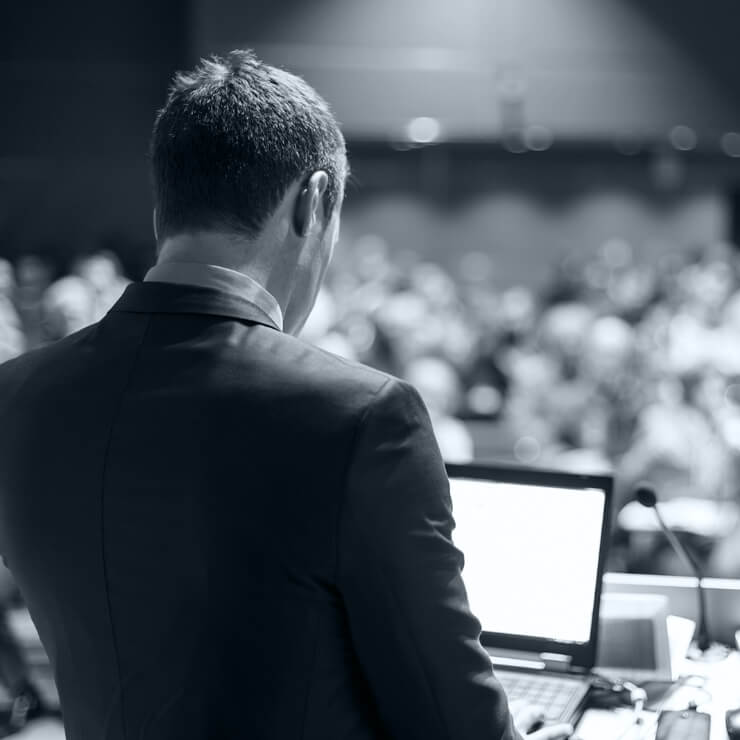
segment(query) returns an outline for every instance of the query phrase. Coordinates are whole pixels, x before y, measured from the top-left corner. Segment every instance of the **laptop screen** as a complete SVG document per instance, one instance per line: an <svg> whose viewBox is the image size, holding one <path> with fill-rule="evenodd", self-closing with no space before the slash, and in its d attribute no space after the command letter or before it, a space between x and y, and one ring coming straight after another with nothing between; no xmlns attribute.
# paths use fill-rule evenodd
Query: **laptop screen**
<svg viewBox="0 0 740 740"><path fill-rule="evenodd" d="M603 519L605 515L606 492L596 488L566 488L555 485L504 482L452 476L450 482L455 528L452 541L465 555L463 577L473 614L479 619L484 631L581 644L590 639L599 566Z"/></svg>

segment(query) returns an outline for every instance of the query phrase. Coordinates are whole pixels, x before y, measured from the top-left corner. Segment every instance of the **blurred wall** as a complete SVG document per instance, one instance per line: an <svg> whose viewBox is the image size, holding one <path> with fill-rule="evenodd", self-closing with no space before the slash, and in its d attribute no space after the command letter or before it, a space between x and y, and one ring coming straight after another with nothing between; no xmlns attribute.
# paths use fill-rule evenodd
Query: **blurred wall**
<svg viewBox="0 0 740 740"><path fill-rule="evenodd" d="M314 0L310 3L293 0L195 0L193 44L198 55L249 46L268 61L301 73L329 100L349 139L355 186L348 191L342 232L345 245L366 234L380 235L392 248L407 248L445 262L454 270L465 252L479 250L494 254L498 282L545 282L555 262L572 253L589 254L610 238L624 238L651 262L670 251L730 237L732 216L728 195L740 178L738 162L720 151L721 134L740 129L740 81L735 74L740 56L734 37L734 0L714 0L710 11L690 0L463 0L452 3L435 0ZM486 141L517 128L542 125L554 135L554 151L563 142L601 142L601 150L567 152L556 158L539 154L506 155L497 144L463 150L446 144L405 153L358 143L405 139L409 120L419 116L435 117L441 125L440 141ZM677 156L668 135L678 125L691 127L698 136L697 149L710 159ZM641 138L645 149L640 157L615 156L612 144L626 137Z"/></svg>
<svg viewBox="0 0 740 740"><path fill-rule="evenodd" d="M467 153L442 146L402 153L380 145L362 148L360 140L397 138L411 115L439 115L447 135L491 137L502 124L545 122L566 139L654 130L660 138L676 121L697 127L701 143L724 126L738 128L735 70L725 70L727 55L735 55L727 0L715 0L711 15L684 0L668 4L652 0L458 0L454 3L420 0L311 0L192 0L192 4L175 0L115 0L62 4L39 0L30 9L19 4L6 7L0 30L0 66L4 78L6 107L0 119L0 256L12 256L32 250L55 255L61 262L78 251L102 245L118 248L135 277L153 260L150 189L146 156L151 125L174 69L191 66L201 54L254 45L268 60L300 71L331 100L350 137L355 180L347 199L344 242L364 233L385 232L390 245L406 246L453 263L461 250L490 249L495 253L501 280L540 279L554 253L597 248L606 237L625 236L642 250L670 249L729 235L728 192L736 186L739 159L718 162L692 153L677 181L667 188L656 179L651 157L611 158L577 150L552 160L547 152L490 157L486 146Z"/></svg>
<svg viewBox="0 0 740 740"><path fill-rule="evenodd" d="M199 55L249 45L270 63L282 64L303 74L330 100L349 135L367 138L403 135L405 123L416 115L437 117L450 138L488 137L510 127L539 124L566 138L607 138L626 132L663 137L678 124L691 126L717 147L721 132L740 128L740 83L736 75L740 54L735 40L737 8L734 0L713 0L707 5L688 0L462 0L450 2L439 0L314 0L305 3L294 0L195 0L194 45Z"/></svg>
<svg viewBox="0 0 740 740"><path fill-rule="evenodd" d="M510 155L496 154L489 145L454 152L443 146L399 152L372 153L357 147L352 161L353 177L347 193L342 220L343 245L338 251L338 259L356 240L368 235L380 236L392 249L407 249L434 258L457 273L467 252L483 251L493 256L494 280L501 287L516 283L531 285L546 284L556 264L570 258L595 254L609 239L627 240L641 260L657 264L663 256L729 238L732 214L724 183L731 180L735 164L696 162L684 167L681 159L668 181L653 156L630 157L613 154L557 155L553 152Z"/></svg>
<svg viewBox="0 0 740 740"><path fill-rule="evenodd" d="M146 155L155 110L162 105L171 71L187 63L188 39L188 4L177 0L114 0L66 3L38 0L30 4L5 4L0 31L0 58L5 106L0 121L0 253L8 255L35 248L63 257L78 250L94 247L101 238L120 234L151 249L151 204Z"/></svg>

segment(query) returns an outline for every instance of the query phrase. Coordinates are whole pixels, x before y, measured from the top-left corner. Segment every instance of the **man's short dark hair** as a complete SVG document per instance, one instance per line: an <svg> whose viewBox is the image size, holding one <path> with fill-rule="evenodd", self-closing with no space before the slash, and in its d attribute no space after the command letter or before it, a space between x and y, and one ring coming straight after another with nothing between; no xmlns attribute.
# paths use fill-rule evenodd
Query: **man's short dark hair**
<svg viewBox="0 0 740 740"><path fill-rule="evenodd" d="M202 230L223 230L252 236L259 232L292 182L315 171L324 169L329 177L324 202L327 214L332 212L343 191L346 166L345 142L337 123L324 100L303 79L259 61L251 51L232 51L224 58L216 56L202 60L193 72L176 73L165 105L156 118L150 147L159 239L182 232Z"/></svg>

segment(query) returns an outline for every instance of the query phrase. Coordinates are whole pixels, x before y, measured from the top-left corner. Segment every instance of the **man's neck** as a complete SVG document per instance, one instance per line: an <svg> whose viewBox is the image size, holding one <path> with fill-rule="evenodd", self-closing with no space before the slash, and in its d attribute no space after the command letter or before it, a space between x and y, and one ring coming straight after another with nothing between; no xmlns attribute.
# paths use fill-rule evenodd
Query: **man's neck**
<svg viewBox="0 0 740 740"><path fill-rule="evenodd" d="M197 232L190 234L181 234L163 239L158 251L157 264L169 262L186 262L214 265L234 270L247 276L256 282L272 295L279 304L286 322L286 331L292 334L290 304L293 299L297 266L291 263L291 259L297 260L297 256L290 254L286 260L285 250L281 251L277 248L271 248L260 240L253 241L233 235L216 232Z"/></svg>
<svg viewBox="0 0 740 740"><path fill-rule="evenodd" d="M192 234L183 234L172 237L167 237L159 247L157 261L159 263L177 261L216 265L241 272L259 281L256 273L260 272L257 258L249 259L249 255L256 255L257 249L253 243L230 235L213 232L200 232Z"/></svg>
<svg viewBox="0 0 740 740"><path fill-rule="evenodd" d="M157 263L176 262L185 262L214 265L234 270L247 276L259 284L277 299L284 311L284 287L278 270L264 258L264 249L258 244L244 238L216 232L199 232L192 234L184 234L168 237L163 241L158 251Z"/></svg>

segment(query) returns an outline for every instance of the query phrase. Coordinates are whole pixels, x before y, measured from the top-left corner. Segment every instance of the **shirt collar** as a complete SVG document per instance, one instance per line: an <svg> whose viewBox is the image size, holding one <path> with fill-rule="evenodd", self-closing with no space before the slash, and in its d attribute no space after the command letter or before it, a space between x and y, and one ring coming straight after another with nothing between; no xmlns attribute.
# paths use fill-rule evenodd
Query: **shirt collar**
<svg viewBox="0 0 740 740"><path fill-rule="evenodd" d="M229 294L251 303L267 315L279 330L283 330L283 316L281 308L274 296L255 280L244 273L218 265L183 261L167 261L153 266L145 275L144 281L174 283L198 286Z"/></svg>

